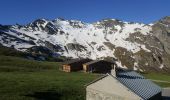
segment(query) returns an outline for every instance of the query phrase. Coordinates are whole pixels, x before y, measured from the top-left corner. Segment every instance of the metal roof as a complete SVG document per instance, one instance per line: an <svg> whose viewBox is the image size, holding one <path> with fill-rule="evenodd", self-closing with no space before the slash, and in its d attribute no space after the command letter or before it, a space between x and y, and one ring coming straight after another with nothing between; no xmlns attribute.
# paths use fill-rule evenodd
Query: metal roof
<svg viewBox="0 0 170 100"><path fill-rule="evenodd" d="M121 72L117 72L116 76L119 81L131 90L136 94L145 100L146 100L161 92L161 88L155 84L151 81L144 78L144 77L137 73L133 71L119 71Z"/></svg>

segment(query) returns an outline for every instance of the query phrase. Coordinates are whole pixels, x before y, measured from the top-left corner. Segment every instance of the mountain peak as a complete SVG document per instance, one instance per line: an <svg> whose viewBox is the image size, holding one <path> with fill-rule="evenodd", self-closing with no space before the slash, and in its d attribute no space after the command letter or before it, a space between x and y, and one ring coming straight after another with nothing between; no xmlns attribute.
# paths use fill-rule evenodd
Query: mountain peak
<svg viewBox="0 0 170 100"><path fill-rule="evenodd" d="M43 24L47 22L49 22L45 19L37 19L30 24Z"/></svg>
<svg viewBox="0 0 170 100"><path fill-rule="evenodd" d="M166 23L166 24L170 23L170 16L166 16L156 22L157 23Z"/></svg>
<svg viewBox="0 0 170 100"><path fill-rule="evenodd" d="M3 46L11 47L24 52L37 53L41 55L45 52L46 54L50 51L50 55L56 54L62 56L74 58L82 58L101 59L109 57L118 59L117 64L122 67L132 68L135 64L135 68L142 70L146 70L148 66L156 66L157 70L162 70L158 67L162 66L169 66L170 64L167 60L170 54L168 51L168 49L166 41L160 41L160 38L155 36L155 31L152 31L154 25L152 26L136 23L130 23L115 19L104 19L93 24L87 23L83 23L82 21L74 20L67 20L58 18L54 20L38 19L29 24L25 26L19 27L12 27L9 29L3 30L6 28L0 25L0 44L5 45ZM168 32L169 27L165 27L166 31L163 30L162 25L161 28L155 28L158 33L163 32L162 34ZM165 19L169 19L169 17ZM164 24L167 25L167 23ZM160 68L166 68L162 67Z"/></svg>

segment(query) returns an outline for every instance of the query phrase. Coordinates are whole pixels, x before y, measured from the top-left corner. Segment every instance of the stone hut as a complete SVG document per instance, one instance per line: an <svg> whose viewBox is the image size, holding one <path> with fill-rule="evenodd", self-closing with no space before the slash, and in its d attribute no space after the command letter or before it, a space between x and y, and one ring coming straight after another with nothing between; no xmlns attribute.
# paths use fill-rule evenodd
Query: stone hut
<svg viewBox="0 0 170 100"><path fill-rule="evenodd" d="M160 100L162 99L161 94L161 88L149 80L145 79L144 77L137 73L133 71L128 71L117 69L116 70L112 70L111 74L107 74L100 78L90 83L86 86L86 100Z"/></svg>
<svg viewBox="0 0 170 100"><path fill-rule="evenodd" d="M83 70L83 64L88 62L92 60L88 59L75 59L73 60L67 61L63 63L62 70L66 72L78 71Z"/></svg>

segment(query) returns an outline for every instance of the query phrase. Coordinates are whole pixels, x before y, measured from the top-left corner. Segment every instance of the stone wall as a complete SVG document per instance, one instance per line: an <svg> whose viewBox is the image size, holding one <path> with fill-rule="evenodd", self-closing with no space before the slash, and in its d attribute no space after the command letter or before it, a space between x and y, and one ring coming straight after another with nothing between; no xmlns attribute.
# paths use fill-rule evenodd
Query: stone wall
<svg viewBox="0 0 170 100"><path fill-rule="evenodd" d="M128 100L128 98L125 98L117 95L105 93L100 91L93 90L88 88L87 90L86 88L86 100Z"/></svg>

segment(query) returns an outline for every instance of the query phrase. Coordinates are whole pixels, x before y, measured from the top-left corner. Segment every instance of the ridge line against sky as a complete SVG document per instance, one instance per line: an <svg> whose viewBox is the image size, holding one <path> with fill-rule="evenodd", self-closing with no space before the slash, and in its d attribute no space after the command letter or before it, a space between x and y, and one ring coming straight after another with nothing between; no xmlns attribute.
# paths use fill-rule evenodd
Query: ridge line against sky
<svg viewBox="0 0 170 100"><path fill-rule="evenodd" d="M0 13L1 11L0 20L0 24L5 24L3 25L12 24L26 24L31 22L37 19L42 18L48 19L50 20L55 19L59 17L62 17L69 20L72 19L90 23L95 22L102 19L108 18L119 19L124 21L133 22L148 23L148 24L160 19L163 17L168 16L170 15L170 0L1 0L0 3Z"/></svg>

